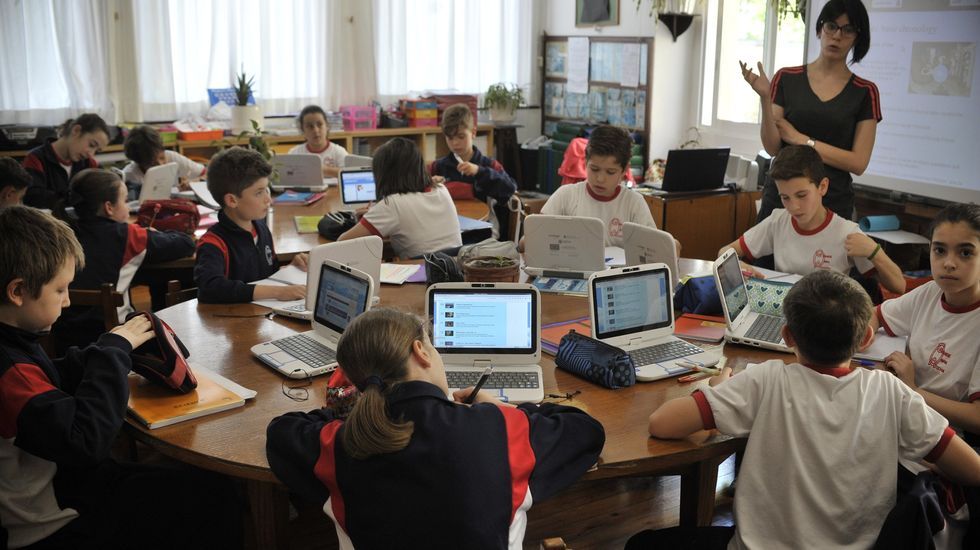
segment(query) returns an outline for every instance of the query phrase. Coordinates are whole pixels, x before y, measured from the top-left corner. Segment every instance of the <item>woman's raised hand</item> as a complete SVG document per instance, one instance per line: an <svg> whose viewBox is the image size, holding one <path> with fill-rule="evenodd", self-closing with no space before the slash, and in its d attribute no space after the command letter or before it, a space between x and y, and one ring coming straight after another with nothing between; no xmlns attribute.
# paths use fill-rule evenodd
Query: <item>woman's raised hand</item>
<svg viewBox="0 0 980 550"><path fill-rule="evenodd" d="M757 65L759 74L754 73L745 62L739 61L742 74L744 79L760 97L765 97L770 92L770 82L764 70L761 61Z"/></svg>

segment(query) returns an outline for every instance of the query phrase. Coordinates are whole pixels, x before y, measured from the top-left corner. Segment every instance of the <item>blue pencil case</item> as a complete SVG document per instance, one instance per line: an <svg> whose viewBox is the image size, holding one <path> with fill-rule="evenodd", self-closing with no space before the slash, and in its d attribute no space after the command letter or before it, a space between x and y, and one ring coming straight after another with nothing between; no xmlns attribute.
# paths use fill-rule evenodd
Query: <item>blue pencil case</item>
<svg viewBox="0 0 980 550"><path fill-rule="evenodd" d="M573 330L561 338L555 360L556 366L606 388L615 389L632 386L636 383L635 366L631 357L622 349L578 333Z"/></svg>

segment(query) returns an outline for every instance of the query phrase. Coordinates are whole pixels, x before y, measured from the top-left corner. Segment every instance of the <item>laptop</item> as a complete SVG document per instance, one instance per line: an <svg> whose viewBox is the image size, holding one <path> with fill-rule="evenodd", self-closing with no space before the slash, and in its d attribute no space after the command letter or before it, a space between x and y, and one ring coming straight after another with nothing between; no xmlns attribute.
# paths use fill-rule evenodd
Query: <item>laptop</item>
<svg viewBox="0 0 980 550"><path fill-rule="evenodd" d="M373 160L371 156L365 156L359 155L349 154L344 157L344 168L371 168Z"/></svg>
<svg viewBox="0 0 980 550"><path fill-rule="evenodd" d="M707 367L716 364L721 354L709 352L674 336L673 297L670 268L661 262L613 269L594 274L589 280L590 317L593 338L621 348L634 359L637 381L651 381L691 372L693 364Z"/></svg>
<svg viewBox="0 0 980 550"><path fill-rule="evenodd" d="M138 200L127 203L131 209L135 209L148 200L163 200L170 199L173 190L178 184L178 165L172 162L152 167L145 173Z"/></svg>
<svg viewBox="0 0 980 550"><path fill-rule="evenodd" d="M355 168L351 169L345 168L339 174L339 182L341 193L341 200L344 205L355 206L364 205L377 200L373 170L369 168Z"/></svg>
<svg viewBox="0 0 980 550"><path fill-rule="evenodd" d="M734 250L729 247L714 263L713 269L716 285L722 304L727 327L725 335L726 341L783 352L792 353L791 349L787 347L781 335L782 326L785 325L785 318L780 315L762 314L751 310L748 301L748 292L738 257Z"/></svg>
<svg viewBox="0 0 980 550"><path fill-rule="evenodd" d="M524 269L529 275L554 278L587 279L594 273L605 269L604 224L599 218L548 215L534 214L525 219L525 236Z"/></svg>
<svg viewBox="0 0 980 550"><path fill-rule="evenodd" d="M436 283L426 290L426 317L432 320L432 343L443 357L448 383L452 390L474 386L487 367L492 366L494 370L482 389L507 402L540 402L544 398L542 370L538 364L541 358L540 339L540 294L532 285L518 283Z"/></svg>
<svg viewBox="0 0 980 550"><path fill-rule="evenodd" d="M275 191L283 191L288 189L315 192L325 191L330 183L322 176L322 162L319 156L311 154L286 154L273 157L272 162L279 176L279 181L269 187Z"/></svg>
<svg viewBox="0 0 980 550"><path fill-rule="evenodd" d="M677 253L674 238L670 233L652 227L631 222L624 222L622 232L623 248L625 252L626 266L632 266L651 263L662 263L668 266L671 276L671 282L675 289L679 282L679 278L677 266Z"/></svg>
<svg viewBox="0 0 980 550"><path fill-rule="evenodd" d="M289 378L301 379L328 373L336 368L336 344L342 333L353 319L370 308L374 285L370 276L359 270L345 266L331 260L324 260L319 269L315 306L312 321L312 330L251 347L251 352L261 361Z"/></svg>
<svg viewBox="0 0 980 550"><path fill-rule="evenodd" d="M727 167L730 154L730 148L711 148L707 149L678 149L669 151L665 167L662 187L663 191L696 191L720 188L724 186Z"/></svg>

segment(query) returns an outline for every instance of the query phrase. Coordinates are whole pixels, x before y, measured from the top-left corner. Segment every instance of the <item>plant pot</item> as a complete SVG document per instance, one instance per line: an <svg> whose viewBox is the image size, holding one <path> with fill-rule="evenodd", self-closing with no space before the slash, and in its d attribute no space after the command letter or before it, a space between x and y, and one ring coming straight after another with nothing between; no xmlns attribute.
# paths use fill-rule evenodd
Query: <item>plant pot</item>
<svg viewBox="0 0 980 550"><path fill-rule="evenodd" d="M231 128L232 134L236 136L243 132L252 133L254 132L251 120L255 120L261 129L263 125L263 118L261 108L257 105L249 105L241 106L237 105L231 107L232 118L231 119Z"/></svg>
<svg viewBox="0 0 980 550"><path fill-rule="evenodd" d="M504 109L497 107L490 107L490 118L495 123L509 123L514 121L516 117L515 116L516 109L512 106L510 108Z"/></svg>
<svg viewBox="0 0 980 550"><path fill-rule="evenodd" d="M464 280L468 282L517 282L519 278L519 266L517 262L512 259L486 256L482 256L469 259L465 261L463 266Z"/></svg>

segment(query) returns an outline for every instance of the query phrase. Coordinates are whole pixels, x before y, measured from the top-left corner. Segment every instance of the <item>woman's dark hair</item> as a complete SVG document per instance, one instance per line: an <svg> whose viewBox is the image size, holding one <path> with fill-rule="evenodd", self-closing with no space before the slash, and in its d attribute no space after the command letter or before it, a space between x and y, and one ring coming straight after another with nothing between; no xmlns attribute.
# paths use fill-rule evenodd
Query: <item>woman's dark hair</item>
<svg viewBox="0 0 980 550"><path fill-rule="evenodd" d="M937 213L929 228L930 240L936 228L943 223L956 223L963 222L970 226L974 232L980 235L980 205L964 203L952 203L945 207Z"/></svg>
<svg viewBox="0 0 980 550"><path fill-rule="evenodd" d="M399 137L390 140L376 150L372 163L372 170L376 184L378 201L390 195L402 193L422 192L433 184L425 167L424 161L418 148L414 141Z"/></svg>
<svg viewBox="0 0 980 550"><path fill-rule="evenodd" d="M297 124L302 132L303 126L304 117L310 114L320 114L324 119L329 132L329 124L326 113L320 106L314 105L308 105L302 109L297 118Z"/></svg>
<svg viewBox="0 0 980 550"><path fill-rule="evenodd" d="M69 135L74 126L80 126L80 134L92 133L97 131L101 131L105 133L107 137L110 136L109 128L105 121L98 115L93 113L88 113L80 115L76 118L66 120L59 128L59 137L65 137Z"/></svg>
<svg viewBox="0 0 980 550"><path fill-rule="evenodd" d="M74 208L75 217L79 219L90 219L100 216L102 207L106 201L114 203L118 200L119 186L126 187L118 175L108 170L100 169L85 169L77 174L71 179L67 205ZM70 217L59 211L59 217L67 221L71 221Z"/></svg>
<svg viewBox="0 0 980 550"><path fill-rule="evenodd" d="M825 22L835 20L842 15L847 14L850 23L858 30L854 43L851 63L859 63L865 56L870 48L870 26L868 13L861 0L830 0L822 9L817 19L816 26L816 33L818 38Z"/></svg>

